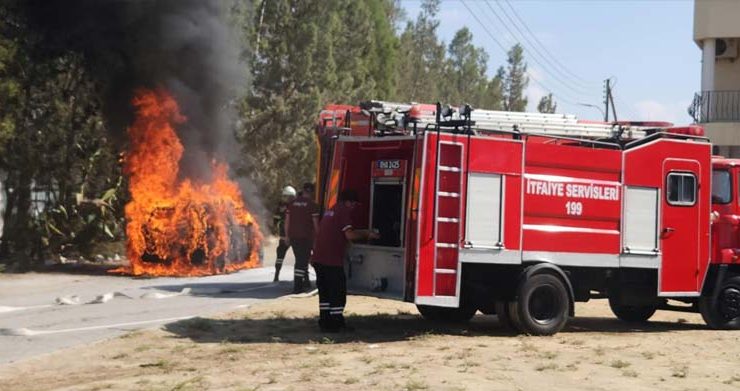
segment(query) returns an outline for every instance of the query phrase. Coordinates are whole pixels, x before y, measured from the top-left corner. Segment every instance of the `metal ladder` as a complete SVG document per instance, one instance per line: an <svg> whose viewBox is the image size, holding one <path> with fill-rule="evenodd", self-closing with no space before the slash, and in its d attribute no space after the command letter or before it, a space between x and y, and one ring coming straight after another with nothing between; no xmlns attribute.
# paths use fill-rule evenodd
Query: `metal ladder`
<svg viewBox="0 0 740 391"><path fill-rule="evenodd" d="M434 296L458 296L458 287L460 234L461 230L460 220L463 180L463 162L464 152L462 143L443 141L438 139L437 178L435 193L435 205L434 240L435 244L434 259Z"/></svg>
<svg viewBox="0 0 740 391"><path fill-rule="evenodd" d="M652 128L647 126L624 125L620 126L608 123L581 121L575 115L520 112L513 112L479 109L473 109L470 119L476 124L472 127L478 131L487 132L503 131L508 132L515 131L522 134L527 134L566 137L600 139L619 137L623 139L640 139L646 136L646 130ZM367 104L372 104L387 113L388 116L397 116L413 108L415 104L378 101L372 101ZM424 114L416 118L420 127L436 124L436 113L424 109ZM461 120L459 109L452 106L452 117L447 118L453 120Z"/></svg>

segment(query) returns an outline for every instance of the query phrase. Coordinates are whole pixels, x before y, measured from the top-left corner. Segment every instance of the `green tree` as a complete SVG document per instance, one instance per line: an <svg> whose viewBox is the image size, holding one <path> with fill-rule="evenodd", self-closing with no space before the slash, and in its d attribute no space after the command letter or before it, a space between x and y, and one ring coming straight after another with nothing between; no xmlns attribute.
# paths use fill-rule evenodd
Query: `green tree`
<svg viewBox="0 0 740 391"><path fill-rule="evenodd" d="M527 65L524 59L522 45L516 44L510 49L508 53L506 73L504 88L504 109L507 111L525 111L527 106L528 100L524 94L529 81L527 74Z"/></svg>
<svg viewBox="0 0 740 391"><path fill-rule="evenodd" d="M503 67L499 67L495 76L489 80L482 95L480 103L481 108L492 110L504 110L504 93L505 71Z"/></svg>
<svg viewBox="0 0 740 391"><path fill-rule="evenodd" d="M439 41L437 30L440 23L437 17L440 5L440 0L425 0L421 6L421 11L415 22L408 22L400 38L400 47L398 71L399 75L397 99L402 101L433 102L440 100L445 73L445 44Z"/></svg>
<svg viewBox="0 0 740 391"><path fill-rule="evenodd" d="M539 102L537 108L538 112L543 113L555 113L557 108L557 104L554 100L551 93L542 97Z"/></svg>
<svg viewBox="0 0 740 391"><path fill-rule="evenodd" d="M40 260L50 252L89 250L92 243L106 236L114 237L122 222L120 205L114 205L120 198L121 183L116 154L107 138L101 114L98 89L86 72L81 55L69 52L59 52L46 47L42 32L32 30L25 21L22 1L6 1L0 8L0 53L0 75L0 102L5 103L0 108L3 127L0 142L0 171L5 172L4 187L7 202L0 255L17 259L27 267L31 260Z"/></svg>
<svg viewBox="0 0 740 391"><path fill-rule="evenodd" d="M466 28L461 28L455 35L448 48L448 57L443 96L443 100L457 104L468 103L479 106L486 92L488 82L486 74L488 56L484 49L476 47L472 44L473 34Z"/></svg>
<svg viewBox="0 0 740 391"><path fill-rule="evenodd" d="M345 2L338 0L272 0L257 3L251 24L255 26L250 42L258 42L251 63L252 89L241 105L242 123L239 132L244 158L239 167L239 172L255 181L261 188L267 201L276 201L282 186L289 183L295 185L315 179L316 146L313 132L317 113L327 103L353 103L372 97L388 97L394 94L396 83L397 39L394 34L393 23L395 2L388 0L372 0L360 2Z"/></svg>

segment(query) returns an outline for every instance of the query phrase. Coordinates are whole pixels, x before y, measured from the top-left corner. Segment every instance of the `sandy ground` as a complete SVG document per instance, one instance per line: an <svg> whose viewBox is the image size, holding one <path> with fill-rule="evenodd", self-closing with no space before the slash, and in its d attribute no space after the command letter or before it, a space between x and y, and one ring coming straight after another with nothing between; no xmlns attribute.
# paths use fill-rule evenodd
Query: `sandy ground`
<svg viewBox="0 0 740 391"><path fill-rule="evenodd" d="M740 332L707 330L697 314L659 312L650 324L633 328L613 318L605 301L595 301L577 306L577 315L567 329L553 337L518 336L502 329L494 316L478 316L469 324L462 326L441 325L423 321L411 304L354 296L349 297L349 320L358 330L353 334L324 335L316 332L317 297L284 297L216 318L199 318L170 324L158 330L139 331L94 345L66 350L0 368L0 390L303 390L336 389L359 390L651 390L740 390L740 373L737 368L740 351Z"/></svg>

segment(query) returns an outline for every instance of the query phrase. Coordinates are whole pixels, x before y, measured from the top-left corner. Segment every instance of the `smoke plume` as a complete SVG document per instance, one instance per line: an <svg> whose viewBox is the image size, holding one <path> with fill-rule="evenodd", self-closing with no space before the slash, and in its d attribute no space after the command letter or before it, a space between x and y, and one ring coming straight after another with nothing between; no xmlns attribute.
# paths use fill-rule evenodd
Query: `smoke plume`
<svg viewBox="0 0 740 391"><path fill-rule="evenodd" d="M243 61L240 40L228 19L236 3L229 0L29 0L30 20L46 33L44 38L49 50L65 51L70 50L83 54L104 95L104 113L109 127L121 142L133 116L131 100L137 88L165 88L175 97L188 121L176 131L186 149L181 164L182 174L195 178L207 175L210 160L215 157L223 158L227 148L233 145L233 115L230 103L241 94L246 83L247 68Z"/></svg>

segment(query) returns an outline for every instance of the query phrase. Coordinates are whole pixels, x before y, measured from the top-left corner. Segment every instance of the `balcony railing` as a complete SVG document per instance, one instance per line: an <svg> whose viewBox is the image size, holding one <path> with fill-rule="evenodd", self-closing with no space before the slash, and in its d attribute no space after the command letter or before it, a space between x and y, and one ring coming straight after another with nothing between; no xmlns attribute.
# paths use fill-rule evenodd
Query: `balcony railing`
<svg viewBox="0 0 740 391"><path fill-rule="evenodd" d="M695 94L694 100L689 108L689 113L697 123L720 122L740 122L740 91L721 90L723 91L705 91Z"/></svg>

